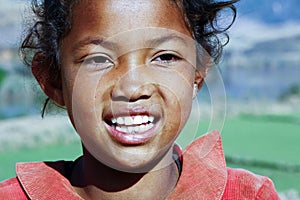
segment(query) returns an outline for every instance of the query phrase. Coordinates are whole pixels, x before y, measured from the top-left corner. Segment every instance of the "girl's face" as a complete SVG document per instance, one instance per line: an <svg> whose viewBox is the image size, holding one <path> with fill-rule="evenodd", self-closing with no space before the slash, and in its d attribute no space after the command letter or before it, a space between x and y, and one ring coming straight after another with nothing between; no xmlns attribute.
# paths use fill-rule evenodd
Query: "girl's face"
<svg viewBox="0 0 300 200"><path fill-rule="evenodd" d="M193 94L194 82L199 83L202 79L195 69L195 62L196 58L194 42L189 31L184 22L182 14L174 2L165 0L89 0L83 0L73 8L72 29L62 42L61 53L63 97L72 122L81 138L86 149L99 161L120 170L141 170L148 166L153 166L161 159L171 163L165 157L187 120L191 109Z"/></svg>

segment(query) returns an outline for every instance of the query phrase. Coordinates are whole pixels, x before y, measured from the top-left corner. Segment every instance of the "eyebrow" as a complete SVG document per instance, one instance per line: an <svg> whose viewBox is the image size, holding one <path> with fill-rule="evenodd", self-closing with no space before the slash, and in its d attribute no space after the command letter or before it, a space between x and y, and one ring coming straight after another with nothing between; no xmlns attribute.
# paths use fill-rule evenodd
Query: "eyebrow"
<svg viewBox="0 0 300 200"><path fill-rule="evenodd" d="M76 52L85 47L91 45L101 46L105 48L110 50L119 49L118 46L120 46L116 43L112 41L110 41L102 37L91 37L89 36L75 44L72 49L73 52ZM188 45L187 40L182 37L181 37L176 34L169 34L161 37L159 37L145 41L145 43L144 43L146 47L156 47L162 44L172 40L176 40L183 43L184 45ZM193 40L192 37L191 40Z"/></svg>
<svg viewBox="0 0 300 200"><path fill-rule="evenodd" d="M87 37L77 43L73 46L72 51L75 52L85 47L86 46L93 45L102 46L108 49L114 49L117 45L116 43L109 41L106 39L102 37Z"/></svg>
<svg viewBox="0 0 300 200"><path fill-rule="evenodd" d="M152 46L159 46L160 44L165 43L172 40L176 40L181 42L185 44L186 45L188 45L187 40L182 37L181 37L176 34L170 34L160 37L152 39L146 42L147 45ZM191 39L192 41L192 38Z"/></svg>

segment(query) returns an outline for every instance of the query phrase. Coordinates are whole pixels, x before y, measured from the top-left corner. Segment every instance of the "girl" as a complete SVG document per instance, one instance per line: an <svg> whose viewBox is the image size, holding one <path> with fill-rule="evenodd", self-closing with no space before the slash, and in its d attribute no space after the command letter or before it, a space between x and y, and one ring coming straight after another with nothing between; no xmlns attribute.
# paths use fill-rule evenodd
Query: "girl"
<svg viewBox="0 0 300 200"><path fill-rule="evenodd" d="M65 107L72 123L82 140L83 156L72 162L61 161L55 162L25 163L17 164L16 169L17 177L0 183L0 199L210 199L279 199L271 181L267 178L256 175L244 170L226 168L220 136L217 131L206 134L189 145L182 154L180 149L174 142L184 126L189 116L193 99L202 85L211 60L218 61L223 46L217 36L229 27L220 30L216 25L217 16L223 9L231 9L235 15L234 0L221 2L210 0L105 0L46 0L33 2L33 10L36 16L36 22L21 46L25 61L31 66L32 72L47 96L58 105Z"/></svg>

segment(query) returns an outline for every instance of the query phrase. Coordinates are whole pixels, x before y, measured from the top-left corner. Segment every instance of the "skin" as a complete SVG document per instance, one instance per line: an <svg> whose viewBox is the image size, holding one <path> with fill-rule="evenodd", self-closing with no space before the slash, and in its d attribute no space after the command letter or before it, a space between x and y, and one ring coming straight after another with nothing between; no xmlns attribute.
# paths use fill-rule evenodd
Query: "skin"
<svg viewBox="0 0 300 200"><path fill-rule="evenodd" d="M81 197L88 199L133 199L139 197L146 199L164 199L175 187L179 174L172 157L172 147L176 138L186 122L190 113L193 98L196 94L203 80L200 75L195 69L195 52L191 34L184 21L180 9L173 3L163 0L116 0L88 1L84 0L74 6L71 32L63 40L60 50L61 68L61 81L51 81L51 70L37 62L40 55L35 56L32 67L32 71L42 88L49 97L62 106L66 106L70 119L81 138L83 143L83 157L74 168L70 182ZM108 129L106 121L109 116L117 116L121 113L138 112L143 110L152 113L158 118L153 136L149 140L132 145L125 144L113 138Z"/></svg>

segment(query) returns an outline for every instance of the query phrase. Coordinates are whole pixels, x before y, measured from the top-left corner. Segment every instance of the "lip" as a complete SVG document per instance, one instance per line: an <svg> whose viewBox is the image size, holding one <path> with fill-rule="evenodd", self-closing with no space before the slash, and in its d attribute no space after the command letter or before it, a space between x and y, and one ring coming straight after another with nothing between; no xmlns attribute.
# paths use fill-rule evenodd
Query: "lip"
<svg viewBox="0 0 300 200"><path fill-rule="evenodd" d="M106 113L103 117L103 121L107 130L109 134L113 139L121 144L126 145L140 145L146 143L156 136L155 135L158 131L159 125L160 127L162 117L160 112L157 110L150 110L148 106L139 106L129 107L131 108L120 106L117 110L116 112L110 112ZM109 124L106 120L114 117L123 116L135 116L138 115L143 115L154 116L156 119L153 124L153 127L146 131L137 133L131 133L123 132L118 130L114 127Z"/></svg>

